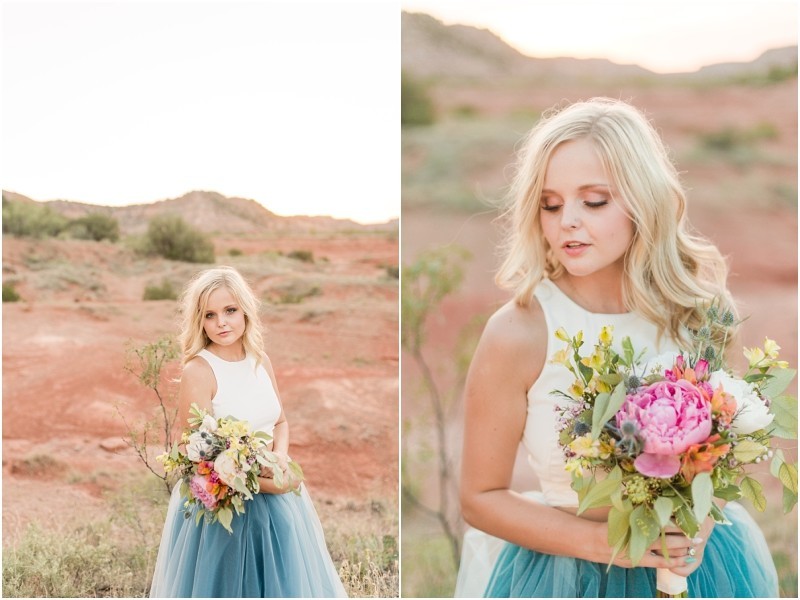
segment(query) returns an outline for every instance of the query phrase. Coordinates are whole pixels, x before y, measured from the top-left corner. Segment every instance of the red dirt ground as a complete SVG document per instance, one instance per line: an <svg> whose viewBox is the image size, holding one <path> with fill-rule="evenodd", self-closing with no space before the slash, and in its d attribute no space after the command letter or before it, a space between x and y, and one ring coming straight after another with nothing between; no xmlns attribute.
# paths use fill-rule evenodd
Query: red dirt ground
<svg viewBox="0 0 800 600"><path fill-rule="evenodd" d="M199 268L164 261L138 259L118 245L74 241L3 239L4 280L13 277L24 301L3 305L3 542L10 543L28 521L69 521L103 508L104 477L119 470L144 472L142 465L120 438L127 432L117 408L133 423L144 421L154 410L156 400L125 368L125 344L130 340L137 346L177 331L175 301L141 301L144 285L176 273L185 279ZM310 278L322 292L297 304L267 304L263 313L268 354L272 360L290 426L292 455L303 465L312 497L348 501L396 497L398 470L398 347L397 280L387 274L385 266L398 264L398 242L389 235L356 235L340 238L301 235L277 240L216 240L218 256L229 247L238 247L245 255L218 262L245 266L249 272L265 272L252 284L263 298L273 286L294 279ZM280 257L282 269L270 267L264 253L287 252L299 248L313 251L314 265Z"/></svg>

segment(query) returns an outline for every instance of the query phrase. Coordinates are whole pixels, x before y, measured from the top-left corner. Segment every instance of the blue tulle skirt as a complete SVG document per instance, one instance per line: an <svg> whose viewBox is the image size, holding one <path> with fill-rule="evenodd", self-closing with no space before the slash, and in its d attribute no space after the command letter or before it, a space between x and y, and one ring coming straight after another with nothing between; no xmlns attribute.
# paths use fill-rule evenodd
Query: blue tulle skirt
<svg viewBox="0 0 800 600"><path fill-rule="evenodd" d="M244 515L234 515L231 534L218 523L206 524L202 518L196 526L193 509L185 519L182 499L177 485L171 498L150 593L150 597L342 597L346 594L326 547L319 519L304 486L300 496L290 493L281 495L257 494L252 501L246 502Z"/></svg>
<svg viewBox="0 0 800 600"><path fill-rule="evenodd" d="M504 542L491 568L489 580L483 595L487 597L656 597L656 570L649 568L624 568L613 566L607 572L607 565L573 558L544 554ZM755 522L741 505L730 502L724 511L731 525L716 525L706 546L701 566L688 578L688 596L693 597L778 597L778 580L776 570L763 535ZM459 573L462 592L466 589ZM462 564L462 569L470 567Z"/></svg>

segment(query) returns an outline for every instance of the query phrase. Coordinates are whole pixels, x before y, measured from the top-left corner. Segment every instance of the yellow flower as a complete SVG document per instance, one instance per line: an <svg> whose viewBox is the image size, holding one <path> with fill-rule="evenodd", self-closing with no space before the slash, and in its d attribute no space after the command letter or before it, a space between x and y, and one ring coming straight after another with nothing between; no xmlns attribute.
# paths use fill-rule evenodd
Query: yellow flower
<svg viewBox="0 0 800 600"><path fill-rule="evenodd" d="M583 331L581 330L579 330L575 337L575 339L578 345L583 341Z"/></svg>
<svg viewBox="0 0 800 600"><path fill-rule="evenodd" d="M565 464L565 470L570 473L575 473L580 476L584 475L580 459L570 459Z"/></svg>
<svg viewBox="0 0 800 600"><path fill-rule="evenodd" d="M570 339L566 331L561 327L559 327L555 332L555 336L560 340L566 342L570 342Z"/></svg>
<svg viewBox="0 0 800 600"><path fill-rule="evenodd" d="M571 385L569 389L569 393L575 397L580 397L584 394L585 389L583 385L579 380L575 380L575 382Z"/></svg>
<svg viewBox="0 0 800 600"><path fill-rule="evenodd" d="M765 352L760 348L744 348L743 352L748 361L749 367L755 367L759 365L766 357Z"/></svg>
<svg viewBox="0 0 800 600"><path fill-rule="evenodd" d="M605 460L614 454L615 448L615 439L609 439L608 441L600 440L599 449L599 454L601 459Z"/></svg>
<svg viewBox="0 0 800 600"><path fill-rule="evenodd" d="M609 393L613 390L612 389L610 385L600 380L597 380L596 386L596 390L599 392L604 393Z"/></svg>
<svg viewBox="0 0 800 600"><path fill-rule="evenodd" d="M554 353L551 358L550 362L554 364L559 364L566 365L569 359L568 356L568 350L565 348Z"/></svg>
<svg viewBox="0 0 800 600"><path fill-rule="evenodd" d="M581 363L599 372L603 367L605 362L605 357L603 352L597 347L595 351L590 357L585 357L581 359Z"/></svg>
<svg viewBox="0 0 800 600"><path fill-rule="evenodd" d="M597 458L600 455L599 442L591 440L591 434L588 434L575 439L567 447L579 457Z"/></svg>
<svg viewBox="0 0 800 600"><path fill-rule="evenodd" d="M789 367L789 363L786 361L776 361L773 363L775 367L782 369L785 369Z"/></svg>
<svg viewBox="0 0 800 600"><path fill-rule="evenodd" d="M613 326L603 326L600 333L599 338L600 343L604 346L609 347L613 339Z"/></svg>
<svg viewBox="0 0 800 600"><path fill-rule="evenodd" d="M776 359L778 356L778 351L782 348L773 340L765 337L764 348L764 354L771 359Z"/></svg>

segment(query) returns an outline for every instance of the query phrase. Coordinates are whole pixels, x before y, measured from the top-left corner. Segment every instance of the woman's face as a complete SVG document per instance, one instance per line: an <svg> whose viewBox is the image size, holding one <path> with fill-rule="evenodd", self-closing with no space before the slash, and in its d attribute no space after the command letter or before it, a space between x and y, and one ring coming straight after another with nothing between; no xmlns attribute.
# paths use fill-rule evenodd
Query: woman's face
<svg viewBox="0 0 800 600"><path fill-rule="evenodd" d="M634 225L617 199L619 195L603 166L592 142L586 138L562 143L553 152L546 170L540 205L540 213L542 232L554 255L571 276L584 276L617 271L621 274L624 268L623 257L633 238Z"/></svg>
<svg viewBox="0 0 800 600"><path fill-rule="evenodd" d="M240 341L245 331L245 315L235 298L226 287L220 287L212 292L209 296L205 311L202 316L203 327L206 334L212 342L221 346L229 346Z"/></svg>

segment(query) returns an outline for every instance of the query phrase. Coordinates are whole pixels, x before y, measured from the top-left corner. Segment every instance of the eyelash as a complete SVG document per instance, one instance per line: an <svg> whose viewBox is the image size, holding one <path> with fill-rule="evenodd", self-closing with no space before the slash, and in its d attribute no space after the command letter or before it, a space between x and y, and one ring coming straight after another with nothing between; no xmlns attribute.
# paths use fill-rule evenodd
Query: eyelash
<svg viewBox="0 0 800 600"><path fill-rule="evenodd" d="M229 314L232 314L238 310L235 308L230 308L225 311ZM209 319L213 317L214 313L206 313L205 318Z"/></svg>
<svg viewBox="0 0 800 600"><path fill-rule="evenodd" d="M589 208L599 208L604 206L608 204L608 200L601 200L603 201L591 202L584 202L584 205ZM550 212L554 212L561 208L562 205L547 206L543 204L541 207L542 210Z"/></svg>

